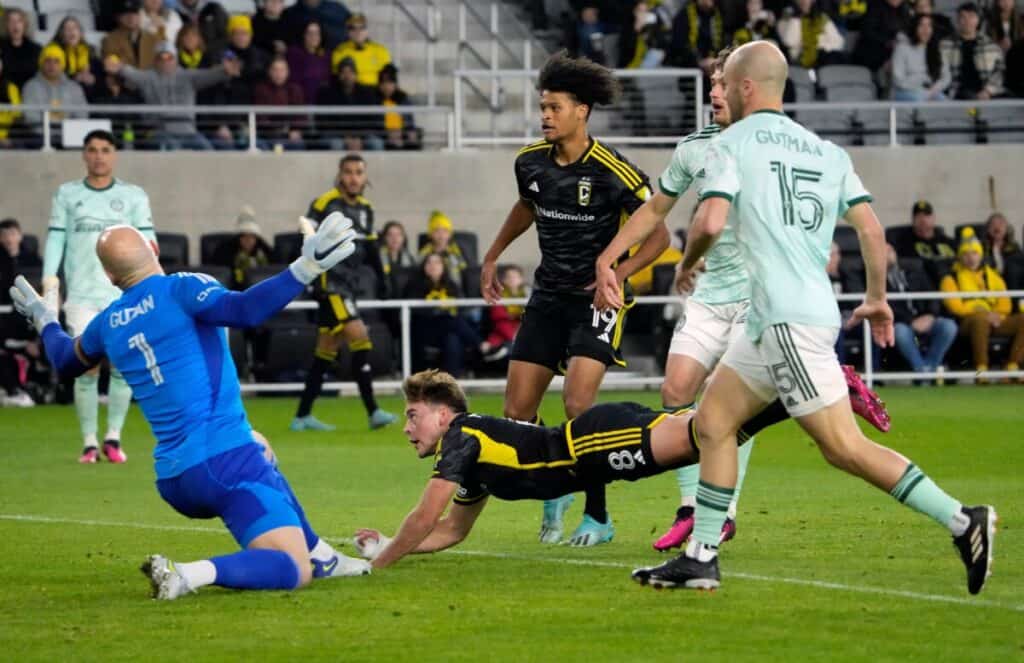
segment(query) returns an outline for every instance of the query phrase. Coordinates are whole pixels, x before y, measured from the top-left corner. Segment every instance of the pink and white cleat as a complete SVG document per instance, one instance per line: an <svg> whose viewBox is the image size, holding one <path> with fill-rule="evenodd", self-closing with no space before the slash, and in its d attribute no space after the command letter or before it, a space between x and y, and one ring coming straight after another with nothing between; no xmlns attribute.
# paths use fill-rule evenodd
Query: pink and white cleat
<svg viewBox="0 0 1024 663"><path fill-rule="evenodd" d="M103 451L104 455L109 462L117 464L125 463L127 460L127 456L121 448L119 442L115 440L106 440L103 445Z"/></svg>
<svg viewBox="0 0 1024 663"><path fill-rule="evenodd" d="M654 542L653 546L656 551L662 552L682 546L689 538L693 530L695 521L695 515L694 508L689 506L680 506L677 511L675 520L669 530Z"/></svg>
<svg viewBox="0 0 1024 663"><path fill-rule="evenodd" d="M889 431L891 426L891 420L884 403L863 381L851 365L841 365L849 390L849 398L853 411L862 418L883 433Z"/></svg>
<svg viewBox="0 0 1024 663"><path fill-rule="evenodd" d="M84 464L94 464L98 462L99 456L98 449L94 446L84 448L82 453L78 460L79 463Z"/></svg>

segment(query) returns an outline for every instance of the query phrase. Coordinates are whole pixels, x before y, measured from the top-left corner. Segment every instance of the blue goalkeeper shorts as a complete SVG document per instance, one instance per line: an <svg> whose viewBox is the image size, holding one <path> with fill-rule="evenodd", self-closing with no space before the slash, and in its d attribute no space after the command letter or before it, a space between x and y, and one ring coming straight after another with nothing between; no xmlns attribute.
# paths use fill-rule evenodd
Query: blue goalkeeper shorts
<svg viewBox="0 0 1024 663"><path fill-rule="evenodd" d="M263 456L261 447L253 443L237 447L210 458L188 469L179 476L157 480L157 489L163 499L181 514L193 519L205 519L220 517L241 547L246 548L252 540L273 529L287 526L302 527L302 510L283 476Z"/></svg>

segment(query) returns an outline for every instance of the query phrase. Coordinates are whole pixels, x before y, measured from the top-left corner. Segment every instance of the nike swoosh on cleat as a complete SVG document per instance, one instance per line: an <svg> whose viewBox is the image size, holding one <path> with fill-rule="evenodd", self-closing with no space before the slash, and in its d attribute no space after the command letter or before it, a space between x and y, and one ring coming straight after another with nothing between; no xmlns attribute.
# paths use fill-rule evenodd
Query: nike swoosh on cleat
<svg viewBox="0 0 1024 663"><path fill-rule="evenodd" d="M319 261L328 257L328 255L348 240L342 239L337 242L329 247L322 253L319 251L314 251L314 259Z"/></svg>

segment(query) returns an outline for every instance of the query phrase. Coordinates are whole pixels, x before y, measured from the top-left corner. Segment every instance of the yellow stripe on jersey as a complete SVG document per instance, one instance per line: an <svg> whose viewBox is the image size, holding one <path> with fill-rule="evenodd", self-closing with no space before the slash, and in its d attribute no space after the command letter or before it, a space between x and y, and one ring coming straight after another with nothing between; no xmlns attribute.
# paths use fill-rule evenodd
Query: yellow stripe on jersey
<svg viewBox="0 0 1024 663"><path fill-rule="evenodd" d="M624 447L633 446L637 445L641 440L641 438L637 437L628 441L604 445L596 447L592 447L579 452L580 455L586 455L592 453L596 453Z"/></svg>
<svg viewBox="0 0 1024 663"><path fill-rule="evenodd" d="M576 463L574 451L570 448L571 459L547 462L520 463L516 449L512 446L495 440L479 429L474 429L463 426L462 431L467 434L471 435L477 439L481 446L478 462L493 465L523 470L570 466Z"/></svg>
<svg viewBox="0 0 1024 663"><path fill-rule="evenodd" d="M361 195L356 196L356 202L365 206L372 209L372 203L368 199Z"/></svg>
<svg viewBox="0 0 1024 663"><path fill-rule="evenodd" d="M318 197L313 204L313 208L319 212L322 212L330 202L341 196L340 192L335 188L334 188Z"/></svg>
<svg viewBox="0 0 1024 663"><path fill-rule="evenodd" d="M586 161L593 153L598 146L598 140L594 139L591 146L583 157L582 162L586 162Z"/></svg>
<svg viewBox="0 0 1024 663"><path fill-rule="evenodd" d="M662 413L649 423L646 428L648 429L652 429L661 423L669 416L668 413Z"/></svg>
<svg viewBox="0 0 1024 663"><path fill-rule="evenodd" d="M629 428L617 429L606 431L597 432L581 436L574 440L574 445L577 446L589 441L601 438L605 438L622 435L629 433L640 434L641 428L639 427L631 427Z"/></svg>
<svg viewBox="0 0 1024 663"><path fill-rule="evenodd" d="M616 157L602 145L596 144L595 147L594 156L614 170L622 177L623 181L632 189L642 184L643 180L632 167Z"/></svg>
<svg viewBox="0 0 1024 663"><path fill-rule="evenodd" d="M634 444L638 442L643 438L640 434L631 434L613 438L609 438L600 440L592 441L586 444L576 446L575 451L577 455L588 453L598 448L607 448L609 445Z"/></svg>
<svg viewBox="0 0 1024 663"><path fill-rule="evenodd" d="M553 144L545 140L542 140L526 146L522 148L518 151L517 156L533 151L540 149L546 148L550 148Z"/></svg>

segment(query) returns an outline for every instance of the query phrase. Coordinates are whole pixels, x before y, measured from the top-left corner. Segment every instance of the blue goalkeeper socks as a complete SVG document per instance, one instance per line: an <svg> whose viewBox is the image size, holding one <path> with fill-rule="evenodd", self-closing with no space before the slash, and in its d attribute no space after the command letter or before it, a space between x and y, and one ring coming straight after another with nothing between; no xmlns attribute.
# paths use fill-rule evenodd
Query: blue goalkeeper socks
<svg viewBox="0 0 1024 663"><path fill-rule="evenodd" d="M299 570L296 564L288 554L277 550L261 549L250 549L227 555L216 557L210 559L216 570L215 584L223 587L252 590L294 590L299 584Z"/></svg>

